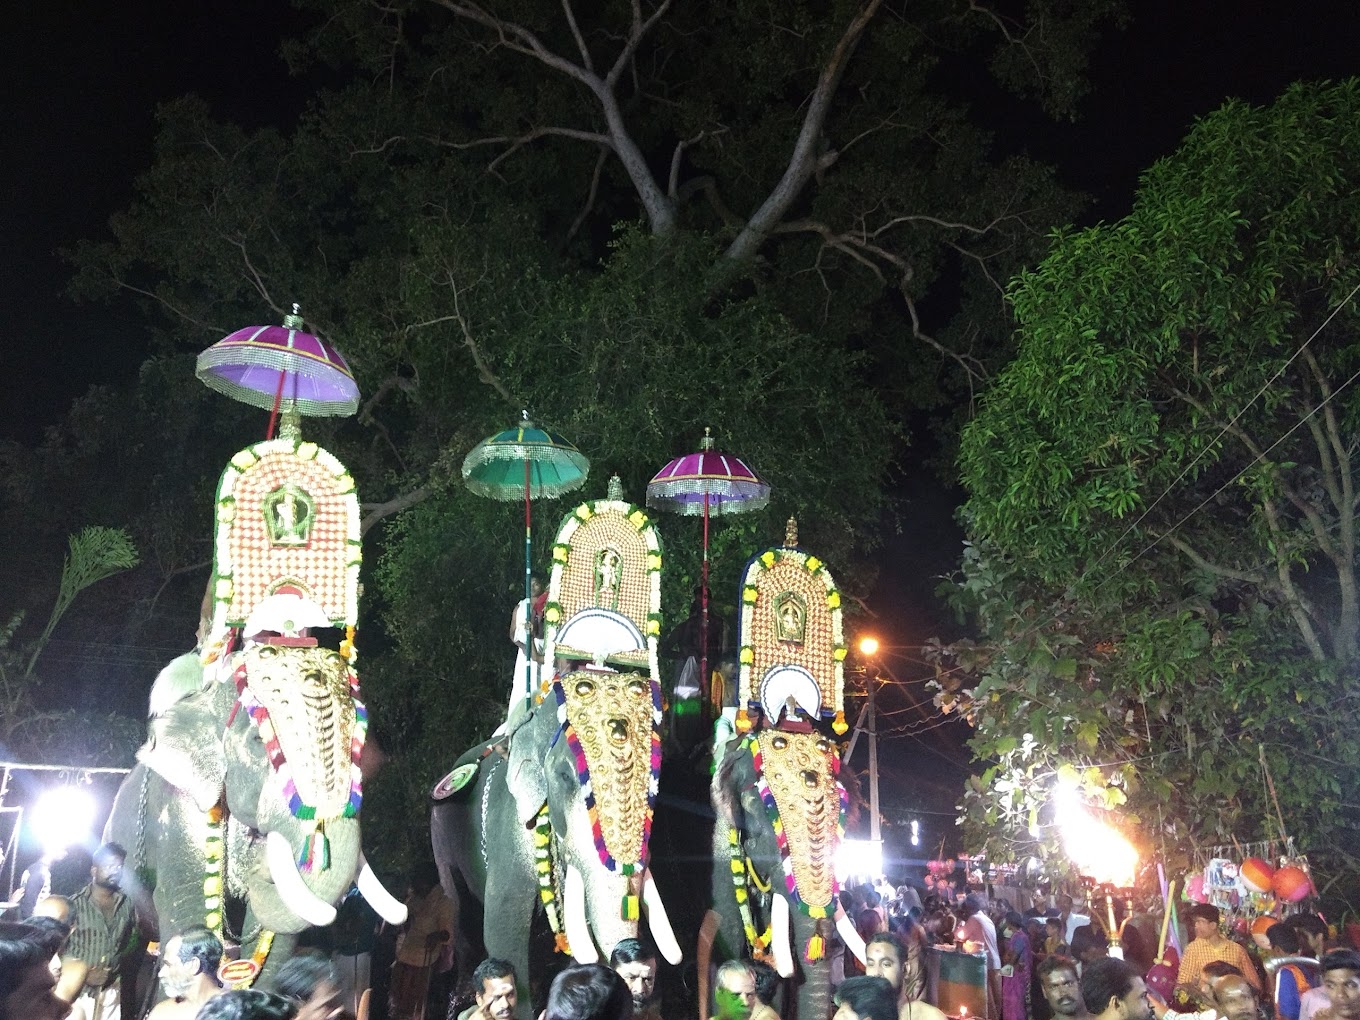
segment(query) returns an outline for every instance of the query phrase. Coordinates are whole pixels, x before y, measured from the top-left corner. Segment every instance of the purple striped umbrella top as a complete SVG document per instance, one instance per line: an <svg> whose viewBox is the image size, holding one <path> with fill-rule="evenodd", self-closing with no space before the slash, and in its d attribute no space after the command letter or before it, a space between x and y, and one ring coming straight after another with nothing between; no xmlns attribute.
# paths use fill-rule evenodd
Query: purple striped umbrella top
<svg viewBox="0 0 1360 1020"><path fill-rule="evenodd" d="M707 428L700 450L675 458L654 475L647 488L647 502L649 506L689 515L703 514L706 495L708 514L715 515L753 511L768 505L770 486L739 458L716 450Z"/></svg>
<svg viewBox="0 0 1360 1020"><path fill-rule="evenodd" d="M285 317L283 326L251 326L237 330L201 353L196 362L196 376L211 388L253 406L271 409L277 396L292 403L306 416L348 416L358 411L359 391L351 370L342 354L332 344L301 330L303 322L294 305L294 313Z"/></svg>

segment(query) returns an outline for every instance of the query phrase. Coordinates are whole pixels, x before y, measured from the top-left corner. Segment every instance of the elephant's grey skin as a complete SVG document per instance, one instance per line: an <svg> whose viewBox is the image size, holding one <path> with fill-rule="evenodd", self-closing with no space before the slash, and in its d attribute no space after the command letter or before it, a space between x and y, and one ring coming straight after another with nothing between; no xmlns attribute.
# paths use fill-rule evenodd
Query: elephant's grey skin
<svg viewBox="0 0 1360 1020"><path fill-rule="evenodd" d="M735 824L743 835L743 848L760 875L769 882L771 893L762 896L753 886L750 891L756 917L768 922L770 896L786 896L781 857L776 838L756 788L756 769L750 752L733 739L715 773L711 787L716 817L713 842L713 903L721 920L715 957L746 957L746 939L734 893L728 830ZM808 962L801 951L815 931L815 921L789 901L792 941L791 951L797 970L797 1020L822 1020L831 1015L831 977L829 948L820 961Z"/></svg>
<svg viewBox="0 0 1360 1020"><path fill-rule="evenodd" d="M285 906L276 891L265 860L263 835L274 830L286 836L297 858L306 832L288 809L257 730L245 710L238 710L227 727L237 695L233 683L215 684L176 703L152 724L152 735L138 753L139 762L120 787L104 836L128 850L128 870L146 883L139 899L149 894L152 918L162 939L204 921L204 845L207 812L224 791L227 817L224 826L226 899L245 906L244 935L249 936L261 926L277 933L265 969L266 975L290 955L294 935L309 925ZM345 818L326 823L332 866L303 876L315 896L336 905L350 887L358 868L360 837L358 818ZM241 953L249 956L256 944L248 938Z"/></svg>
<svg viewBox="0 0 1360 1020"><path fill-rule="evenodd" d="M446 800L434 802L431 821L432 846L446 890L452 898L459 892L454 877L459 875L472 895L484 904L484 943L488 954L514 963L523 991L539 976L530 973L531 928L539 903L532 844L534 818L546 800L554 834L559 840L559 861L574 866L583 878L586 911L597 948L605 961L617 941L638 935L639 923L620 919L620 906L628 880L602 865L591 836L590 823L572 752L561 737L557 708L551 697L528 714L508 738L508 757L495 750L486 756L474 782ZM478 760L487 744L464 754L457 764ZM521 993L519 1012L531 1016L529 996ZM475 912L460 908L462 917Z"/></svg>

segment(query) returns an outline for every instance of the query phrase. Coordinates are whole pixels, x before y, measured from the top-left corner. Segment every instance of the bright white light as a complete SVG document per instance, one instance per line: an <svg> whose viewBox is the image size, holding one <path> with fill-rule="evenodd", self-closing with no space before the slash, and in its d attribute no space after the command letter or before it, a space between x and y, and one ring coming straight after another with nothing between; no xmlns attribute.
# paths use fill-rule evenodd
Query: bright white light
<svg viewBox="0 0 1360 1020"><path fill-rule="evenodd" d="M911 846L920 846L920 825L919 820L913 819L910 826L911 830Z"/></svg>
<svg viewBox="0 0 1360 1020"><path fill-rule="evenodd" d="M836 856L836 871L838 879L843 883L855 877L877 878L883 874L882 864L883 856L881 841L847 839L840 842Z"/></svg>
<svg viewBox="0 0 1360 1020"><path fill-rule="evenodd" d="M47 789L39 798L29 816L29 824L31 831L46 854L58 853L76 844L89 841L96 812L95 801L88 791L79 787L64 785Z"/></svg>
<svg viewBox="0 0 1360 1020"><path fill-rule="evenodd" d="M1133 885L1138 859L1137 851L1118 830L1090 815L1075 784L1060 778L1055 790L1056 818L1064 849L1079 871L1099 882L1121 887Z"/></svg>

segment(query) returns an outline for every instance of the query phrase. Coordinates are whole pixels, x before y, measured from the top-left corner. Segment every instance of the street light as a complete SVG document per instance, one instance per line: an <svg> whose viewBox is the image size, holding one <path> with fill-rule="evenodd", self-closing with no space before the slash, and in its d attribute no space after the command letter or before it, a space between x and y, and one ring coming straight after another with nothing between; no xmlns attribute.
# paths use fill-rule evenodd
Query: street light
<svg viewBox="0 0 1360 1020"><path fill-rule="evenodd" d="M881 849L876 728L875 688L878 680L877 676L870 677L866 670L865 681L867 700L865 712L868 722L870 797L870 841ZM868 659L872 659L879 649L879 640L871 635L862 635L858 643L859 651Z"/></svg>
<svg viewBox="0 0 1360 1020"><path fill-rule="evenodd" d="M879 648L879 642L875 636L867 635L860 638L858 646L861 653L867 656L871 657L876 654Z"/></svg>

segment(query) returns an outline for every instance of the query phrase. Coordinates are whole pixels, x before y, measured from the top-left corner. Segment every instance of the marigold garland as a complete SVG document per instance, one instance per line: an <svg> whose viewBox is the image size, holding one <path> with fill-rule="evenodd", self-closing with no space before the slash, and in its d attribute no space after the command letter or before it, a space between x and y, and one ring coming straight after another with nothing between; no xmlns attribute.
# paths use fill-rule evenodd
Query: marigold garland
<svg viewBox="0 0 1360 1020"><path fill-rule="evenodd" d="M728 832L734 894L748 945L757 959L765 959L772 937L771 928L768 923L763 934L757 933L749 900L750 896L748 878L755 881L759 890L759 880L749 859L742 851L738 829L731 827ZM769 891L767 886L763 891Z"/></svg>
<svg viewBox="0 0 1360 1020"><path fill-rule="evenodd" d="M536 877L539 887L539 893L550 928L554 935L556 951L570 956L569 944L563 928L554 885L554 873L551 848L552 832L548 806L546 801L536 817L533 841Z"/></svg>

